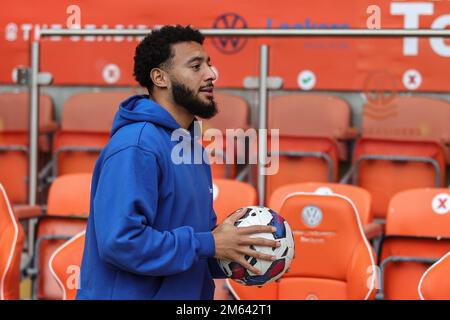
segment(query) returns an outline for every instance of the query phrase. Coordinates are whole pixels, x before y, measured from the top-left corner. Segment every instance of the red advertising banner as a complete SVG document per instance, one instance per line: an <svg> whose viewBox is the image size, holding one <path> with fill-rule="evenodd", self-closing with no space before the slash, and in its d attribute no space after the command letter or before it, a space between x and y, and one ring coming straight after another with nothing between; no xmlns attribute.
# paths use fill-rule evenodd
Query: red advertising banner
<svg viewBox="0 0 450 320"><path fill-rule="evenodd" d="M190 24L198 28L367 28L378 21L382 29L393 28L419 28L444 29L450 27L450 0L425 1L353 0L338 1L334 0L284 0L275 2L271 0L250 0L242 1L220 0L140 0L120 1L104 0L88 1L44 0L32 3L28 0L5 1L0 6L0 55L2 59L0 66L0 83L13 83L14 68L29 65L30 54L29 41L35 38L35 32L41 28L60 29L75 21L85 28L151 28L167 24ZM372 78L380 74L389 78L385 85L401 90L432 91L450 91L450 38L436 38L274 38L216 37L207 39L205 44L219 75L216 85L220 87L243 88L244 77L258 75L259 45L265 43L270 46L270 75L283 77L284 88L308 90L362 90ZM52 72L55 85L130 85L135 84L132 74L134 49L139 41L139 37L110 36L99 36L62 38L57 36L41 39L41 70Z"/></svg>

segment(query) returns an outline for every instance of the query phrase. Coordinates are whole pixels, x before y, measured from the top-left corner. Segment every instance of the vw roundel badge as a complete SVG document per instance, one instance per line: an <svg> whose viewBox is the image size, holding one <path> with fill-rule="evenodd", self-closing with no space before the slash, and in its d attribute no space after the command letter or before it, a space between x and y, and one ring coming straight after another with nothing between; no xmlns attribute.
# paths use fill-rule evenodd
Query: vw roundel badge
<svg viewBox="0 0 450 320"><path fill-rule="evenodd" d="M312 205L308 205L303 208L302 213L302 220L305 225L309 227L315 227L319 225L322 221L323 215L321 210L319 207Z"/></svg>

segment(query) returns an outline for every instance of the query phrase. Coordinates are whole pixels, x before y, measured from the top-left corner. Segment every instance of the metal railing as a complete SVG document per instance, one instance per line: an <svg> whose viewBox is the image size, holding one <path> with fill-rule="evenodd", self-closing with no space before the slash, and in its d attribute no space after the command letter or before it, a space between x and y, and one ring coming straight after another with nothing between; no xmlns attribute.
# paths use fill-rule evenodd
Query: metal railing
<svg viewBox="0 0 450 320"><path fill-rule="evenodd" d="M258 37L374 37L378 38L383 37L450 37L450 29L424 29L420 30L412 29L387 29L379 30L357 29L199 29L206 36L235 36ZM38 80L40 59L40 41L32 41L31 46L31 70L30 93L30 127L29 136L30 150L29 173L29 205L36 205L36 196L38 176L37 167L38 148L39 86ZM130 29L126 30L106 29L69 29L57 30L43 29L36 34L38 39L53 36L107 36L145 36L150 33L152 29ZM266 129L267 119L267 94L268 60L269 46L263 43L260 50L259 99L259 129ZM258 186L259 201L262 206L265 201L265 181L264 176L267 153L267 136L260 131L259 157L258 166Z"/></svg>
<svg viewBox="0 0 450 320"><path fill-rule="evenodd" d="M258 37L296 37L300 36L305 37L355 37L359 36L364 37L403 37L407 36L420 37L449 37L450 31L446 29L382 29L378 30L360 29L200 29L203 35L208 36L235 36ZM144 36L151 33L152 29L129 29L125 30L109 29L41 29L40 34L41 37L55 36Z"/></svg>

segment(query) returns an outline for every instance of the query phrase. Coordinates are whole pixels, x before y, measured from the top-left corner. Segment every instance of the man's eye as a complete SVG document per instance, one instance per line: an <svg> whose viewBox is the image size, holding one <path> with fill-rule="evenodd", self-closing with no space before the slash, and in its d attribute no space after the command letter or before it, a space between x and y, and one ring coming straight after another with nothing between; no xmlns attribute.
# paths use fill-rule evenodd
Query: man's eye
<svg viewBox="0 0 450 320"><path fill-rule="evenodd" d="M194 65L191 67L195 70L199 70L200 69L200 65Z"/></svg>

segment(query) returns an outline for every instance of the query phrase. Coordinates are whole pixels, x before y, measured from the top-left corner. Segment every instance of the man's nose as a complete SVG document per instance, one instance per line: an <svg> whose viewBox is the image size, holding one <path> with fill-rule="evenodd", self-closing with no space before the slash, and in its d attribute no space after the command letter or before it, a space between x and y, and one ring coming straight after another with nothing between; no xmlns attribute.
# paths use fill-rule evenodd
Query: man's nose
<svg viewBox="0 0 450 320"><path fill-rule="evenodd" d="M206 73L207 79L205 80L211 81L211 80L213 81L217 79L217 75L212 66L208 66L207 75Z"/></svg>

